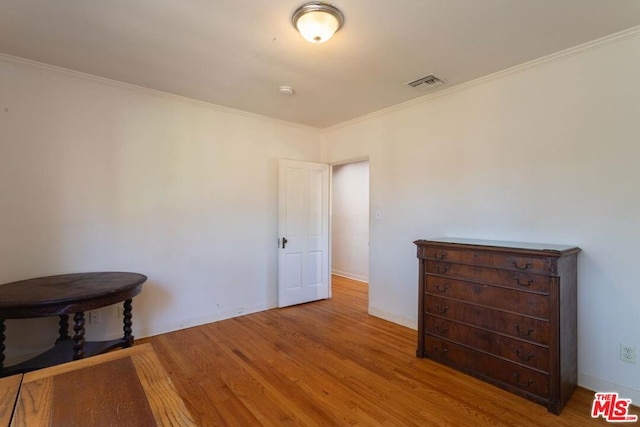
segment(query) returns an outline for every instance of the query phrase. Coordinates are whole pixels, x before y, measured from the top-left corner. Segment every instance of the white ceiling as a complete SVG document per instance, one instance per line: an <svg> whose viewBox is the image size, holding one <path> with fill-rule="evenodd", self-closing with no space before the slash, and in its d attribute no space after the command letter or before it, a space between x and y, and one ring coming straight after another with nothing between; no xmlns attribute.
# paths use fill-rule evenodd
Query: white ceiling
<svg viewBox="0 0 640 427"><path fill-rule="evenodd" d="M322 128L425 95L424 91L410 88L404 84L432 72L447 81L439 90L632 27L640 25L640 0L336 0L331 3L341 9L345 16L345 26L328 43L316 45L304 41L291 25L290 16L303 0L0 0L0 52L271 117ZM289 97L279 94L280 85L291 85L296 95Z"/></svg>

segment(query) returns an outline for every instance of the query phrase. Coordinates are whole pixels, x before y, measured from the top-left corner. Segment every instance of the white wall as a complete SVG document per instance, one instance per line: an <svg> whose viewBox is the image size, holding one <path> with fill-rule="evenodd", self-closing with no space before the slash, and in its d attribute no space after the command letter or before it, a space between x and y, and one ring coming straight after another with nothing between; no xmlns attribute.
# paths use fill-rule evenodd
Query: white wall
<svg viewBox="0 0 640 427"><path fill-rule="evenodd" d="M356 162L333 166L332 181L332 220L331 224L332 242L332 273L361 281L368 282L369 253L369 161Z"/></svg>
<svg viewBox="0 0 640 427"><path fill-rule="evenodd" d="M640 233L640 30L613 42L604 42L450 91L326 130L323 134L323 161L334 162L360 157L370 157L371 209L382 212L382 220L371 223L370 313L414 327L417 321L417 263L414 239L443 236L569 244L580 246L583 251L579 256L579 383L591 389L617 392L640 402L640 364L627 364L619 360L619 342L624 342L640 348L640 289L637 268Z"/></svg>
<svg viewBox="0 0 640 427"><path fill-rule="evenodd" d="M83 271L117 270L142 272L149 277L141 295L134 299L134 335L142 337L276 306L277 293L277 168L279 157L318 162L320 155L318 130L266 119L180 98L33 65L0 56L0 283L44 275ZM7 321L7 362L21 353L32 353L53 343L57 329L55 320ZM87 337L114 338L122 334L115 306L101 311L101 325L88 327Z"/></svg>

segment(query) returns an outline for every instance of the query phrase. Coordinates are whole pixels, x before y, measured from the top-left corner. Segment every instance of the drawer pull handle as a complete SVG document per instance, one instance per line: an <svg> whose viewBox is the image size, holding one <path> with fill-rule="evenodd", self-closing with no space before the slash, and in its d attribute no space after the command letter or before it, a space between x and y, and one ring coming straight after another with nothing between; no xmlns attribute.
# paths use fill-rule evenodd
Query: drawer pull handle
<svg viewBox="0 0 640 427"><path fill-rule="evenodd" d="M445 355L448 351L448 349L447 348L443 348L442 351L439 352L438 350L438 346L434 344L432 347L434 353L440 353L440 355Z"/></svg>
<svg viewBox="0 0 640 427"><path fill-rule="evenodd" d="M445 307L441 309L439 304L436 304L435 307L438 315L439 314L443 314L447 313L447 312L449 308L448 306L443 306Z"/></svg>
<svg viewBox="0 0 640 427"><path fill-rule="evenodd" d="M517 284L521 286L527 287L533 284L535 282L532 280L528 280L521 282L520 277L516 277Z"/></svg>
<svg viewBox="0 0 640 427"><path fill-rule="evenodd" d="M515 380L516 384L522 387L530 387L530 386L533 382L534 381L530 379L525 383L521 382L519 373L518 372L514 372L513 375L515 378Z"/></svg>
<svg viewBox="0 0 640 427"><path fill-rule="evenodd" d="M448 332L449 328L448 326L440 327L440 324L436 323L437 324L434 324L435 329L442 334L444 334Z"/></svg>
<svg viewBox="0 0 640 427"><path fill-rule="evenodd" d="M441 253L438 257L438 254L436 253L434 253L434 259L439 260L444 260L446 258L446 254L445 253Z"/></svg>
<svg viewBox="0 0 640 427"><path fill-rule="evenodd" d="M442 288L439 283L435 285L436 289L440 292L444 293L445 292L449 289L449 285L447 284L445 284Z"/></svg>
<svg viewBox="0 0 640 427"><path fill-rule="evenodd" d="M516 269L521 270L527 270L531 265L532 264L528 262L524 264L524 267L522 267L519 265L517 260L516 259L513 263Z"/></svg>
<svg viewBox="0 0 640 427"><path fill-rule="evenodd" d="M450 267L447 265L442 266L438 264L436 267L437 271L437 272L442 274L447 272L448 271Z"/></svg>
<svg viewBox="0 0 640 427"><path fill-rule="evenodd" d="M523 362L529 362L534 356L535 355L531 352L527 353L525 357L521 357L520 352L520 351L517 347L514 351L519 360Z"/></svg>
<svg viewBox="0 0 640 427"><path fill-rule="evenodd" d="M533 328L528 328L526 332L520 330L520 326L519 324L515 324L515 328L519 336L530 336L531 334L534 330Z"/></svg>

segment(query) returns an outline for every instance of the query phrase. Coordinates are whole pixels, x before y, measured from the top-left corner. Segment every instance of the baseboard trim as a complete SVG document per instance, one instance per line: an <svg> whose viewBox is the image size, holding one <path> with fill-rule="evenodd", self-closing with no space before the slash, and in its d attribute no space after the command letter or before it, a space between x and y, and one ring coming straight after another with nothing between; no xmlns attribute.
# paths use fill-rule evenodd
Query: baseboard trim
<svg viewBox="0 0 640 427"><path fill-rule="evenodd" d="M368 283L368 277L360 275L342 271L338 270L332 270L332 275L334 275L347 278L353 280L361 282Z"/></svg>
<svg viewBox="0 0 640 427"><path fill-rule="evenodd" d="M136 340L197 326L268 310L277 307L277 303L273 301L266 303L240 307L224 312L212 313L186 318L175 319L168 321L155 321L151 322L143 321L137 318L134 310L133 323L133 334ZM5 354L6 358L4 362L4 366L10 366L22 362L38 355L51 348L51 344L35 350L33 348L15 349L13 353ZM107 331L103 330L92 331L93 335L89 336L87 340L94 341L99 341L115 339L119 337L123 333L112 330ZM117 324L122 328L122 321L118 319ZM105 317L103 320L105 326L109 320Z"/></svg>
<svg viewBox="0 0 640 427"><path fill-rule="evenodd" d="M640 405L640 390L636 390L602 379L583 373L578 373L578 385L586 389L599 392L617 392L621 398L631 399L634 406Z"/></svg>
<svg viewBox="0 0 640 427"><path fill-rule="evenodd" d="M145 338L184 329L229 319L250 314L272 309L277 307L277 302L273 301L268 303L239 307L235 309L223 312L212 313L186 318L176 319L171 321L161 322L152 322L154 327L139 327L139 329L135 329L135 315L134 318L134 333L136 338Z"/></svg>
<svg viewBox="0 0 640 427"><path fill-rule="evenodd" d="M369 306L368 313L373 316L398 324L417 331L417 320L407 318L403 316L400 316Z"/></svg>

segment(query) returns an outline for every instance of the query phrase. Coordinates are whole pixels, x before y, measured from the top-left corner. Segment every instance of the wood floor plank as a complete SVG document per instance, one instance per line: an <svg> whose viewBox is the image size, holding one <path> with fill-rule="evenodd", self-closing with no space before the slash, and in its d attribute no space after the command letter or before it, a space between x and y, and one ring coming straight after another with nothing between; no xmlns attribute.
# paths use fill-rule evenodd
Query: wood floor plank
<svg viewBox="0 0 640 427"><path fill-rule="evenodd" d="M8 377L0 378L0 426L5 426L9 425L15 406L22 379L22 374L17 374Z"/></svg>
<svg viewBox="0 0 640 427"><path fill-rule="evenodd" d="M559 416L548 413L546 408L427 359L415 358L416 331L367 315L368 297L366 284L334 276L332 299L280 309L275 309L149 338L139 342L152 342L160 359L189 410L199 425L262 425L271 426L292 425L491 426L588 426L608 424L602 419L591 419L590 414L593 392L580 388Z"/></svg>
<svg viewBox="0 0 640 427"><path fill-rule="evenodd" d="M158 426L171 426L175 425L186 426L191 426L195 425L181 398L175 393L175 389L154 352L150 351L132 356L129 362L134 368L132 375L118 375L119 379L133 377L137 375L144 399L140 401L140 396L132 396L129 400L136 403L136 412L140 412L143 407L149 407L155 422ZM125 386L121 388L119 400L124 393ZM135 381L131 380L128 387L132 388ZM152 425L146 422L140 425ZM86 423L90 425L97 425L97 423ZM121 407L125 405L118 403Z"/></svg>
<svg viewBox="0 0 640 427"><path fill-rule="evenodd" d="M17 427L40 426L49 425L49 421L51 417L52 406L51 404L54 390L53 385L53 377L35 380L28 383L24 382L20 388L18 401L16 405L15 412L11 422L11 427Z"/></svg>

